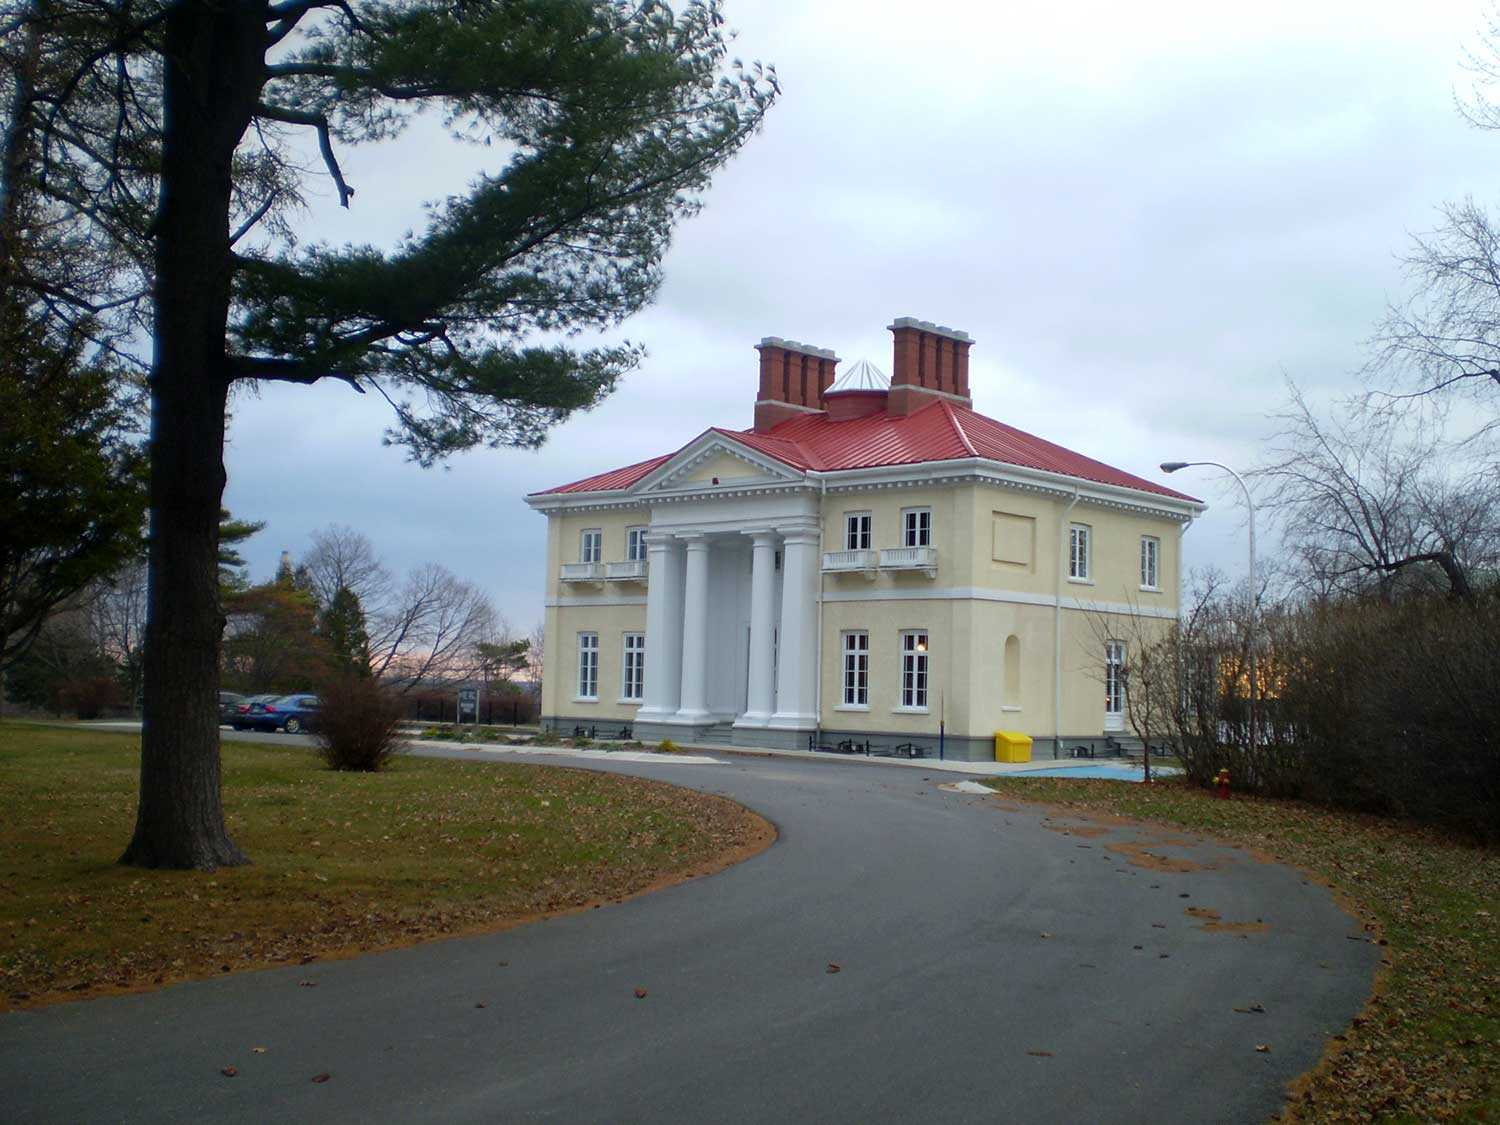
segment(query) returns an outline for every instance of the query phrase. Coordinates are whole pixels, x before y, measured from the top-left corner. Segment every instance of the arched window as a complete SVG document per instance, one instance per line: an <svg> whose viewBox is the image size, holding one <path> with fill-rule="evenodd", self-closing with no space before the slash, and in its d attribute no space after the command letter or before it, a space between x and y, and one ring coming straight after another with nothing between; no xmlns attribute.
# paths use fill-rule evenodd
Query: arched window
<svg viewBox="0 0 1500 1125"><path fill-rule="evenodd" d="M1004 644L1002 670L1002 705L1008 707L1020 707L1020 646L1018 637L1013 634L1008 636Z"/></svg>

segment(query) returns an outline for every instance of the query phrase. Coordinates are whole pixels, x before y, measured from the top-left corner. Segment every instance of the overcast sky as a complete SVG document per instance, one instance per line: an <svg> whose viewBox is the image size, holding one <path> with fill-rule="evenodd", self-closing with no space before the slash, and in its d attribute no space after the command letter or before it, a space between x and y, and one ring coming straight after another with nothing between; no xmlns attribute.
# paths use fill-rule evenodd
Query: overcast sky
<svg viewBox="0 0 1500 1125"><path fill-rule="evenodd" d="M976 338L970 375L976 410L1154 480L1162 459L1211 460L1252 467L1290 377L1320 399L1354 390L1371 326L1403 285L1397 257L1445 199L1495 199L1500 139L1468 129L1453 107L1463 47L1476 45L1483 12L1478 2L1082 3L1054 5L727 0L738 55L775 63L785 92L763 130L717 179L703 214L679 228L658 301L620 333L649 346L650 358L608 401L558 429L542 452L477 451L424 471L379 441L389 420L382 402L338 384L305 388L277 385L233 402L226 502L237 516L268 522L244 552L257 580L269 576L282 549L301 555L315 529L336 522L362 529L396 571L432 559L484 587L519 631L540 621L546 520L523 505L523 494L678 448L710 425L748 427L757 384L756 341L773 334L835 349L846 365L864 357L890 373L890 319L906 314L964 329ZM346 151L343 168L358 192L350 212L339 211L325 183L302 227L309 239L389 243L421 220L421 201L460 190L479 163L436 131L417 129L395 144ZM1210 470L1191 470L1170 481L1214 505L1187 535L1187 564L1244 572L1243 504Z"/></svg>

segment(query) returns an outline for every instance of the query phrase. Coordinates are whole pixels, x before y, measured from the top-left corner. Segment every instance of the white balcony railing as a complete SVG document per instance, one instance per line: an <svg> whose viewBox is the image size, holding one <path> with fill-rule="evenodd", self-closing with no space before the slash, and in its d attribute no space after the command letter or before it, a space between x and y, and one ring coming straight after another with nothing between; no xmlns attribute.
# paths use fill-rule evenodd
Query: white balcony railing
<svg viewBox="0 0 1500 1125"><path fill-rule="evenodd" d="M645 581L647 574L647 562L643 559L609 562L605 564L605 579L613 581Z"/></svg>
<svg viewBox="0 0 1500 1125"><path fill-rule="evenodd" d="M829 573L843 573L873 571L876 566L876 552L868 549L832 551L823 553L822 570Z"/></svg>
<svg viewBox="0 0 1500 1125"><path fill-rule="evenodd" d="M882 570L914 570L925 571L929 577L935 576L937 564L937 550L931 546L883 548L879 553L879 565Z"/></svg>
<svg viewBox="0 0 1500 1125"><path fill-rule="evenodd" d="M562 582L598 582L604 577L604 564L597 562L573 562L562 564L560 577Z"/></svg>

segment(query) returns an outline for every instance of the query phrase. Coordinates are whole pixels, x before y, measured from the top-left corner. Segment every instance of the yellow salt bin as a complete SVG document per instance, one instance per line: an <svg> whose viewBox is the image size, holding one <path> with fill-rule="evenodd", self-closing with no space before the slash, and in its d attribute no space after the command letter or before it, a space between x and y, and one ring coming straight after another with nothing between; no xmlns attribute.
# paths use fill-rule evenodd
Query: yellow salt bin
<svg viewBox="0 0 1500 1125"><path fill-rule="evenodd" d="M1031 761L1032 738L1024 733L1012 731L996 731L995 736L995 761L1005 763L1024 763Z"/></svg>

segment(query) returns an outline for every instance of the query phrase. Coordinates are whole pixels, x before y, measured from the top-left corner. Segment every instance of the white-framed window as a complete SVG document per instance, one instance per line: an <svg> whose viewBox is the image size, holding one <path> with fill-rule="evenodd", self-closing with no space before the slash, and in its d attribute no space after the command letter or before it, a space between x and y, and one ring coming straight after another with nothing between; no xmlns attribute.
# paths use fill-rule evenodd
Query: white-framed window
<svg viewBox="0 0 1500 1125"><path fill-rule="evenodd" d="M597 528L590 528L581 530L580 537L580 548L579 561L585 563L596 563L602 561L602 530Z"/></svg>
<svg viewBox="0 0 1500 1125"><path fill-rule="evenodd" d="M596 700L598 695L599 647L599 635L593 632L578 633L578 686L577 698L581 700Z"/></svg>
<svg viewBox="0 0 1500 1125"><path fill-rule="evenodd" d="M645 536L648 529L643 526L636 526L626 528L626 561L644 561L647 557L647 545Z"/></svg>
<svg viewBox="0 0 1500 1125"><path fill-rule="evenodd" d="M1141 588L1148 590L1159 590L1159 574L1160 540L1153 536L1142 536L1140 543Z"/></svg>
<svg viewBox="0 0 1500 1125"><path fill-rule="evenodd" d="M904 710L926 710L928 705L928 634L925 630L909 630L901 632L901 685L900 708Z"/></svg>
<svg viewBox="0 0 1500 1125"><path fill-rule="evenodd" d="M843 705L847 707L868 707L869 636L867 631L847 631L842 634L843 666Z"/></svg>
<svg viewBox="0 0 1500 1125"><path fill-rule="evenodd" d="M623 701L639 701L643 699L644 689L645 645L645 633L625 633L623 637L622 686L621 697Z"/></svg>
<svg viewBox="0 0 1500 1125"><path fill-rule="evenodd" d="M1071 579L1086 581L1091 579L1091 531L1090 526L1076 523L1069 526L1069 567L1068 574Z"/></svg>
<svg viewBox="0 0 1500 1125"><path fill-rule="evenodd" d="M1124 682L1123 671L1125 660L1125 644L1121 641L1112 640L1106 642L1105 683L1105 712L1107 718L1122 716L1124 709Z"/></svg>
<svg viewBox="0 0 1500 1125"><path fill-rule="evenodd" d="M869 550L871 545L872 514L868 511L857 511L844 513L845 529L845 550Z"/></svg>
<svg viewBox="0 0 1500 1125"><path fill-rule="evenodd" d="M903 545L907 547L926 547L931 546L932 515L930 507L904 509L902 514L903 522Z"/></svg>

